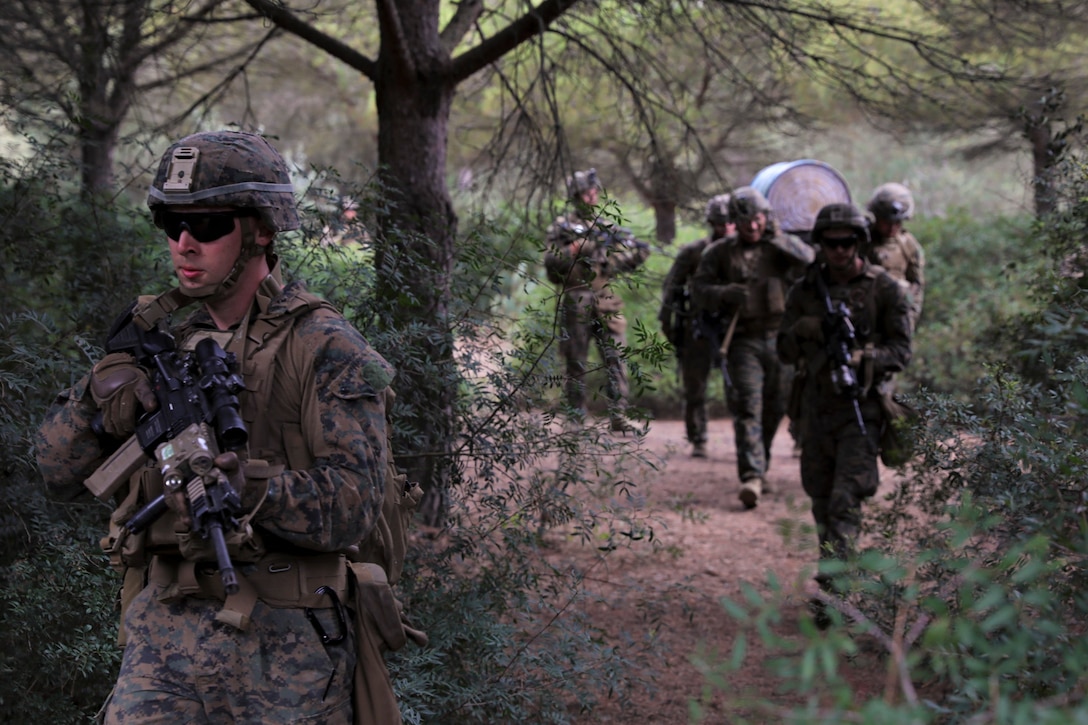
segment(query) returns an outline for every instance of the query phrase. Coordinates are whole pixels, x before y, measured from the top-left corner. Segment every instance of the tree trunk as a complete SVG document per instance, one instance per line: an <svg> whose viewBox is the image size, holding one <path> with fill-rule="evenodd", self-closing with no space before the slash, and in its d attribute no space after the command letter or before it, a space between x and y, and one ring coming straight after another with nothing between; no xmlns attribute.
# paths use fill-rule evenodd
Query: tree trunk
<svg viewBox="0 0 1088 725"><path fill-rule="evenodd" d="M1033 176L1032 181L1034 200L1035 214L1037 218L1042 218L1055 211L1055 190L1053 184L1053 165L1055 161L1052 142L1052 131L1050 125L1043 119L1032 124L1027 130L1027 137L1031 146L1033 165Z"/></svg>
<svg viewBox="0 0 1088 725"><path fill-rule="evenodd" d="M383 43L375 86L379 128L378 140L379 176L390 201L382 220L375 262L378 280L378 300L390 302L389 315L381 323L385 328L413 336L399 349L413 354L396 359L397 351L392 351L390 362L397 366L398 428L409 432L396 440L397 460L412 480L419 481L426 491L422 514L426 524L438 526L443 518L451 468L456 380L448 307L457 221L446 185L447 130L451 104L456 87L437 71L443 64L442 51L427 41L420 22L405 22L402 27L416 67L407 69L391 43Z"/></svg>
<svg viewBox="0 0 1088 725"><path fill-rule="evenodd" d="M98 124L84 124L80 132L81 162L81 192L86 197L112 193L113 189L113 161L117 138L116 127L101 128Z"/></svg>

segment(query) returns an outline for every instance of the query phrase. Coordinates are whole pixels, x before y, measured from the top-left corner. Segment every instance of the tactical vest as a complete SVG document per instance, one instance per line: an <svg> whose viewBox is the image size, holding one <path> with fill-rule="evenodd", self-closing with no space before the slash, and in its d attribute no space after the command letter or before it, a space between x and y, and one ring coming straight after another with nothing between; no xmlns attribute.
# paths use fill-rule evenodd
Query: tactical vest
<svg viewBox="0 0 1088 725"><path fill-rule="evenodd" d="M330 605L313 591L324 583L346 601L371 598L365 608L381 608L368 614L376 620L385 647L400 648L408 637L420 642L426 636L404 625L390 588L402 574L408 543L408 526L423 491L396 470L389 442L391 428L387 426L387 467L382 510L372 534L348 552L297 556L287 552L270 551L249 523L253 512L243 517L239 530L227 538L232 561L242 565L244 583L238 596L224 597L215 577L201 577L196 562L212 559L202 541L193 541L176 531L176 516L169 512L143 533L130 537L122 525L145 503L162 491L161 476L155 466L146 466L133 474L127 494L111 516L110 534L101 544L125 579L121 601L124 610L149 579L167 587L164 597L199 596L225 600L220 620L245 630L251 609L257 598L272 606L299 607L326 607ZM336 310L328 302L303 290L295 290L281 314L254 316L235 331L222 331L179 328L180 348L190 349L203 337L215 338L224 349L237 355L248 394L241 396L242 416L249 430L249 458L244 467L247 479L271 478L286 469L306 469L313 463L299 431L271 431L269 411L276 358L289 362L306 353L291 330L298 319L319 309ZM149 327L190 301L175 290L157 298L141 298L134 316ZM284 289L276 276L268 276L257 294L271 300L279 297ZM393 391L385 388L386 410L391 410ZM267 572L291 570L290 576L273 576ZM377 594L350 590L354 585L357 590L375 589Z"/></svg>

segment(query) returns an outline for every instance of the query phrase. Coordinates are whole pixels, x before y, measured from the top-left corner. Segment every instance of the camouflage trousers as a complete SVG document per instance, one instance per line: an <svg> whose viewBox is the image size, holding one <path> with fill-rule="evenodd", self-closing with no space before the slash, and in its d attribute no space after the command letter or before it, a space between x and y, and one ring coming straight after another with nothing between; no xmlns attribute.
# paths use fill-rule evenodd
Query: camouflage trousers
<svg viewBox="0 0 1088 725"><path fill-rule="evenodd" d="M776 333L761 335L749 335L733 338L728 349L728 368L733 388L730 409L733 414L739 478L742 482L757 478L763 478L769 467L771 446L780 423L785 414L788 399L790 367L781 364L777 356Z"/></svg>
<svg viewBox="0 0 1088 725"><path fill-rule="evenodd" d="M877 453L881 416L877 401L867 400L860 404L866 431L861 432L852 404L840 398L806 406L802 420L802 451L800 468L803 488L812 501L812 510L819 538L821 558L846 559L853 554L860 526L862 501L876 494L879 484Z"/></svg>
<svg viewBox="0 0 1088 725"><path fill-rule="evenodd" d="M709 375L717 356L717 351L712 349L710 342L704 335L695 336L694 325L687 325L685 331L683 346L679 353L679 366L684 398L684 415L686 438L692 444L707 442L707 421L706 400Z"/></svg>
<svg viewBox="0 0 1088 725"><path fill-rule="evenodd" d="M321 723L349 725L352 721L352 687L356 657L350 633L339 643L324 646L303 608L273 608L257 601L247 632L214 620L223 603L213 599L184 598L167 604L156 599L164 587L153 583L137 594L124 617L128 636L118 680L106 708L105 723L283 723ZM332 609L311 609L326 633L336 633L338 626Z"/></svg>
<svg viewBox="0 0 1088 725"><path fill-rule="evenodd" d="M559 349L566 361L566 379L565 388L568 405L577 410L586 410L587 393L585 384L591 340L595 341L607 371L607 396L614 410L624 411L629 393L628 377L624 358L626 320L620 312L599 312L594 296L568 293L563 296L563 319L566 336L560 343Z"/></svg>

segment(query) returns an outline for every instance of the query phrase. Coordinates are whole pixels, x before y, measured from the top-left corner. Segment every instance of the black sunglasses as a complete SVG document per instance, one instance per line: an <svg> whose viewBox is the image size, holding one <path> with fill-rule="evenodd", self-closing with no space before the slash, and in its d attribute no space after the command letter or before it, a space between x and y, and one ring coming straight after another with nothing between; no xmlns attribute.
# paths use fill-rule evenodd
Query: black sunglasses
<svg viewBox="0 0 1088 725"><path fill-rule="evenodd" d="M821 245L830 248L834 248L843 249L855 246L857 245L859 239L857 235L852 235L847 237L823 237L821 240Z"/></svg>
<svg viewBox="0 0 1088 725"><path fill-rule="evenodd" d="M256 211L249 209L215 212L195 212L185 213L170 211L162 211L160 217L162 227L170 239L178 241L183 231L188 231L195 240L201 243L213 242L234 231L235 219L243 217L256 217Z"/></svg>

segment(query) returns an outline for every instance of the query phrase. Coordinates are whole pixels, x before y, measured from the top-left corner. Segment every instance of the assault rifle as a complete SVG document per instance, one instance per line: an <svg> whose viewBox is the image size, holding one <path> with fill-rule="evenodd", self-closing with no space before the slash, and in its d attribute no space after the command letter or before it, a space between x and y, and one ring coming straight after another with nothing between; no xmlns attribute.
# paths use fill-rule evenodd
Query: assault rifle
<svg viewBox="0 0 1088 725"><path fill-rule="evenodd" d="M859 347L849 311L844 302L832 300L821 271L817 268L816 273L817 287L824 303L825 314L821 324L825 343L825 351L830 365L832 385L835 392L851 400L858 426L863 436L868 440L867 429L861 412L859 400L864 392L854 368L850 366L851 352Z"/></svg>
<svg viewBox="0 0 1088 725"><path fill-rule="evenodd" d="M646 250L650 249L649 244L634 237L633 231L626 227L594 224L588 227L581 223L572 223L565 221L560 224L565 244L569 244L580 238L587 238L592 240L598 245L606 250L613 247L621 247L632 249Z"/></svg>
<svg viewBox="0 0 1088 725"><path fill-rule="evenodd" d="M109 352L131 352L147 373L159 407L140 416L133 435L84 483L98 499L107 500L149 457L155 459L162 473L165 492L152 500L123 525L132 534L141 533L168 510L167 498L184 488L194 533L213 545L225 592L233 595L239 588L223 532L237 530L242 509L240 496L230 483L225 473L213 464L219 452L241 450L248 442L248 431L241 416L237 395L244 387L234 354L226 353L218 343L208 337L200 341L193 352L177 351L173 336L158 327L146 332L131 321L106 345ZM99 419L93 424L101 435Z"/></svg>

